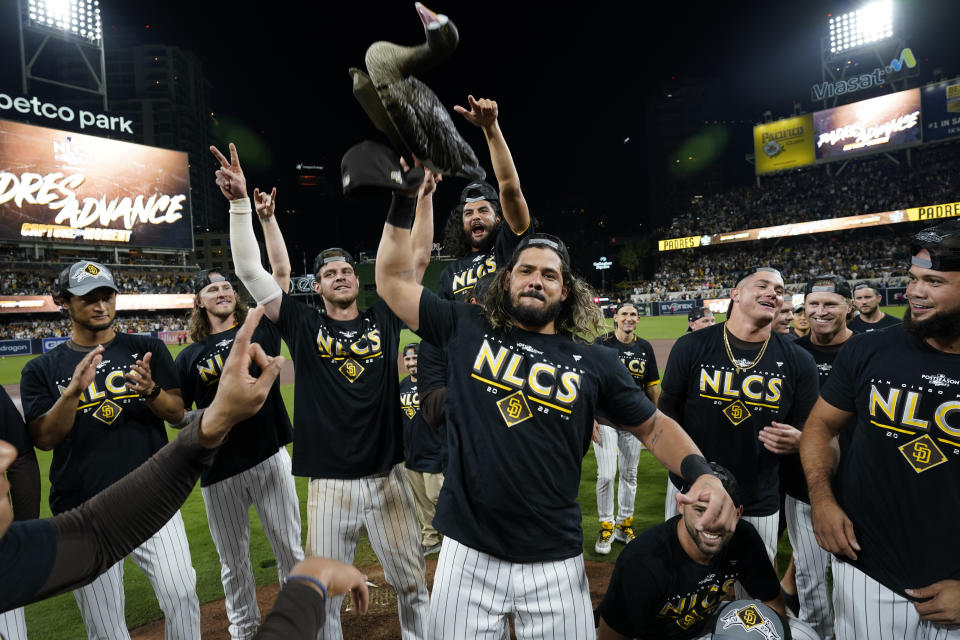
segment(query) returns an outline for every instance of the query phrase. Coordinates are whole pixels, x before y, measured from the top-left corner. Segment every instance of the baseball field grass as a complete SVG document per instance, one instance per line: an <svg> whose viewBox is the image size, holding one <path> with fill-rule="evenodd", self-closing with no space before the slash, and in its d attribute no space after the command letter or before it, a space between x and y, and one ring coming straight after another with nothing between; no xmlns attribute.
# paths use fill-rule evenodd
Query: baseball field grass
<svg viewBox="0 0 960 640"><path fill-rule="evenodd" d="M193 565L197 574L197 590L200 602L223 598L219 560L209 532L205 511L198 484L182 508ZM86 634L72 594L67 593L27 607L26 613L30 639L84 638ZM639 532L663 521L666 470L645 450L640 457L634 528ZM593 548L598 529L595 487L596 461L591 447L583 461L579 498L583 519L585 559L613 563L624 547L615 542L611 555L603 556L594 553ZM130 629L162 616L146 576L128 559L125 564L126 618ZM251 509L251 562L258 585L277 581L272 551L262 531L255 511ZM637 334L650 340L675 339L686 331L686 316L640 318ZM32 356L14 356L0 359L0 384L18 384L22 368ZM48 503L50 452L38 451L42 482L41 517L50 516ZM358 548L355 564L362 567L377 561L365 537ZM307 479L297 478L303 533L306 533L306 513ZM281 386L287 409L293 414L293 384ZM789 549L784 537L780 547L779 567L782 572ZM401 336L401 346L419 339L406 329ZM903 307L883 310L902 317ZM184 347L171 345L170 350L174 358ZM169 437L176 437L176 431L168 430ZM284 356L290 357L284 344Z"/></svg>

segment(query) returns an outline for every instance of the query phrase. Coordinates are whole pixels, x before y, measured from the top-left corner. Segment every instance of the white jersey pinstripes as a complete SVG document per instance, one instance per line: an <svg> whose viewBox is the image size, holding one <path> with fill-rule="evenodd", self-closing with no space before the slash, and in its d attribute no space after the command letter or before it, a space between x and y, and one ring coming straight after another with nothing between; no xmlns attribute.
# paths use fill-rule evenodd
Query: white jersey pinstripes
<svg viewBox="0 0 960 640"><path fill-rule="evenodd" d="M26 640L28 639L23 606L0 614L0 637L4 640Z"/></svg>
<svg viewBox="0 0 960 640"><path fill-rule="evenodd" d="M799 618L813 627L824 640L831 640L834 636L834 622L833 607L828 589L827 570L830 565L830 554L819 546L814 535L810 505L787 495L785 499L784 508L790 542L792 547L795 566L797 591L800 603Z"/></svg>
<svg viewBox="0 0 960 640"><path fill-rule="evenodd" d="M633 516L637 485L637 467L642 447L641 443L633 434L600 424L598 428L600 435L600 443L594 442L593 446L597 462L597 481L596 488L598 515L601 522L621 522L625 519ZM613 481L618 471L618 461L620 471L618 491L618 509L615 516L614 509Z"/></svg>
<svg viewBox="0 0 960 640"><path fill-rule="evenodd" d="M261 617L257 601L256 585L250 561L250 538L249 511L251 504L256 510L277 562L278 578L282 585L294 564L304 558L300 540L301 534L299 504L289 456L285 448L280 448L275 455L247 470L228 478L201 488L201 492L206 508L210 531L221 561L221 578L224 589L230 636L234 640L244 640L255 635L260 625Z"/></svg>

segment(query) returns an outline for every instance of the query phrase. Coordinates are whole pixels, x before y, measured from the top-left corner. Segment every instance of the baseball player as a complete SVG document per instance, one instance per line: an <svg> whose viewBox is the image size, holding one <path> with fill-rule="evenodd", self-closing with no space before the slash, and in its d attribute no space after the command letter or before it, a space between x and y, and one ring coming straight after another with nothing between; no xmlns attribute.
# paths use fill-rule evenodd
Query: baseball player
<svg viewBox="0 0 960 640"><path fill-rule="evenodd" d="M785 293L783 302L774 322L772 330L788 340L795 340L797 337L792 334L790 326L794 316L793 312L792 295Z"/></svg>
<svg viewBox="0 0 960 640"><path fill-rule="evenodd" d="M711 326L715 325L715 318L713 312L709 308L701 307L693 310L688 313L688 327L687 332L693 332Z"/></svg>
<svg viewBox="0 0 960 640"><path fill-rule="evenodd" d="M424 555L439 553L441 537L432 524L438 498L443 482L443 469L446 450L446 431L444 427L435 428L426 423L421 414L418 387L419 343L412 343L404 346L403 361L410 375L400 382L400 401L403 420L405 462L406 470L416 504L421 526Z"/></svg>
<svg viewBox="0 0 960 640"><path fill-rule="evenodd" d="M737 481L720 465L710 464L713 471L738 506L735 531L698 530L696 526L706 508L705 503L678 504L678 515L642 533L618 558L605 595L599 607L599 640L653 639L687 640L697 638L710 638L717 612L724 601L725 594L735 582L740 582L752 596L785 617L786 611L777 576L767 555L764 543L752 525L738 517L742 511ZM802 623L790 620L793 638L816 640L816 634ZM757 618L754 627L765 623ZM766 635L770 639L784 636Z"/></svg>
<svg viewBox="0 0 960 640"><path fill-rule="evenodd" d="M636 538L632 527L637 483L637 470L642 444L630 433L607 425L603 416L598 416L598 423L593 436L593 445L597 463L597 479L596 490L600 530L594 549L596 553L605 555L610 552L613 538L627 544ZM644 390L651 403L656 404L659 396L659 373L652 344L634 334L639 316L636 306L628 302L620 305L614 315L615 332L598 340L597 343L616 350L621 361L637 385ZM614 520L613 484L619 462L620 469L618 512Z"/></svg>
<svg viewBox="0 0 960 640"><path fill-rule="evenodd" d="M40 472L33 445L30 441L23 419L4 388L0 387L0 439L12 445L16 449L16 454L6 471L10 489L10 500L15 521L24 521L38 518L40 511ZM9 640L27 640L27 631L23 607L0 613L0 637ZM6 490L2 496L6 499Z"/></svg>
<svg viewBox="0 0 960 640"><path fill-rule="evenodd" d="M62 513L93 497L143 463L167 442L164 420L178 424L183 418L183 403L173 361L165 345L155 337L118 333L113 328L118 288L109 269L94 261L82 260L61 271L55 286L54 299L69 315L72 325L71 338L51 351L28 362L22 371L21 394L25 417L34 445L45 450L54 449L50 472L50 508L54 514ZM166 638L200 638L200 619L194 571L182 519L178 511L155 535L131 552L131 557L149 578L165 616ZM129 638L124 616L123 562L117 562L94 582L74 591L89 638Z"/></svg>
<svg viewBox="0 0 960 640"><path fill-rule="evenodd" d="M697 481L690 493L710 502L704 525L733 528L733 504L693 444L673 421L659 414L610 349L573 340L599 327L600 319L591 288L571 275L568 251L558 238L538 233L523 238L508 263L496 272L481 306L445 301L415 282L409 236L415 204L412 198L395 195L378 251L376 273L378 293L413 331L447 351L446 421L448 432L448 464L433 525L444 535L430 603L429 636L435 639L500 637L506 616L513 614L518 638L593 638L595 633L583 559L583 535L577 498L583 456L587 449L597 408L644 440L651 453L674 471Z"/></svg>
<svg viewBox="0 0 960 640"><path fill-rule="evenodd" d="M474 100L473 96L468 96L469 111L458 105L453 108L469 122L482 130L487 142L500 193L488 183L481 181L471 183L462 191L459 204L451 213L445 228L444 246L456 259L445 268L440 277L440 296L452 300L469 291L484 274L492 273L507 260L518 243L530 230L531 220L527 204L522 192L517 171L498 122L498 106L495 101L487 99Z"/></svg>
<svg viewBox="0 0 960 640"><path fill-rule="evenodd" d="M744 503L744 518L756 528L766 545L771 562L775 559L778 530L779 491L778 472L780 454L796 450L800 432L791 425L802 425L816 398L816 367L810 355L797 349L770 329L782 305L783 281L779 271L768 267L754 267L741 275L731 293L731 306L727 321L681 337L671 351L664 375L659 408L679 422L708 458L726 467L740 482ZM680 478L670 476L665 509L667 519L677 514L673 495L680 487Z"/></svg>
<svg viewBox="0 0 960 640"><path fill-rule="evenodd" d="M293 474L309 477L307 554L325 556L351 563L363 528L380 561L387 581L397 591L402 634L405 639L423 638L426 631L427 594L424 562L414 502L403 466L402 422L397 406L399 383L395 362L399 347L400 321L382 301L361 312L358 307L359 284L352 255L335 247L322 252L316 257L314 291L323 298L322 312L292 300L263 268L250 218L252 212L235 145L230 144L230 160L211 147L221 166L217 173L217 183L230 204L231 248L237 275L288 344L296 367L295 385ZM385 174L374 173L372 180L394 185L392 174L403 177L398 156L385 157L368 144L348 152L342 167L346 183L358 188L365 175L347 160L361 156ZM407 244L416 243L418 260L427 262L432 244L432 215L423 215L417 230L407 236ZM319 638L342 638L339 614L342 596L326 601L326 620Z"/></svg>
<svg viewBox="0 0 960 640"><path fill-rule="evenodd" d="M880 310L879 306L882 298L878 285L869 281L860 281L854 284L853 293L853 299L859 314L846 325L856 333L864 333L882 329L900 324L901 320L887 314Z"/></svg>
<svg viewBox="0 0 960 640"><path fill-rule="evenodd" d="M279 579L282 584L295 563L303 559L300 537L300 512L290 459L285 447L291 440L291 424L280 393L279 384L275 384L261 410L254 416L236 426L212 465L201 477L201 492L206 509L209 528L220 558L230 636L235 640L251 638L260 626L261 618L256 596L256 585L250 562L250 537L249 512L251 505L255 508L276 558ZM229 281L218 271L203 270L194 278L195 306L189 322L189 334L193 343L179 354L176 361L185 407L205 408L212 402L217 391L223 363L233 347L236 334L247 313L247 308ZM260 345L269 357L280 354L280 337L275 325L264 318L256 328L251 341Z"/></svg>
<svg viewBox="0 0 960 640"><path fill-rule="evenodd" d="M913 237L907 297L909 303L903 325L852 337L838 354L818 402L804 428L800 449L811 501L814 529L819 545L835 555L832 564L836 638L960 639L960 564L953 550L957 539L954 515L960 511L960 435L955 416L960 406L960 223L953 221L922 230ZM852 431L848 445L838 448L835 439L843 431Z"/></svg>
<svg viewBox="0 0 960 640"><path fill-rule="evenodd" d="M791 328L791 332L797 339L806 335L810 332L810 324L804 313L804 304L798 304L793 306L793 319Z"/></svg>

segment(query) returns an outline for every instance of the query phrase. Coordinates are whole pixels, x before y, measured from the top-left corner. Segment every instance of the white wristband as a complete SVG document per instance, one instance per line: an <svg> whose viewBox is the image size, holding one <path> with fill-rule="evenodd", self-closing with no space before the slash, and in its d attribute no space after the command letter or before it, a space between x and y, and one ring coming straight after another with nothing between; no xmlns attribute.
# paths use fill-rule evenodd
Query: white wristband
<svg viewBox="0 0 960 640"><path fill-rule="evenodd" d="M252 213L252 209L249 197L247 197L234 200L230 200L230 213L239 215Z"/></svg>

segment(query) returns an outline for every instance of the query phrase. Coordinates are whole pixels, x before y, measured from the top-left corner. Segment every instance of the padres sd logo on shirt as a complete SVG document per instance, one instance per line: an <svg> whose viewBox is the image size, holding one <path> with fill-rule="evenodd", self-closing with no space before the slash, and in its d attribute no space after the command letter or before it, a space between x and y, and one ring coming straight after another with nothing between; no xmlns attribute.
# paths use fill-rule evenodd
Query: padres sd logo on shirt
<svg viewBox="0 0 960 640"><path fill-rule="evenodd" d="M871 384L868 400L869 423L886 431L887 437L894 441L909 440L896 446L915 473L922 473L948 461L942 447L960 456L960 418L951 416L960 410L960 399L955 398L938 402L933 409L929 411L930 400L935 396L939 401L944 392L921 385L895 385L889 381L877 381ZM953 427L949 421L951 417L957 425Z"/></svg>
<svg viewBox="0 0 960 640"><path fill-rule="evenodd" d="M334 363L339 363L338 370L349 382L353 383L362 375L366 368L360 361L383 357L381 346L382 342L379 331L374 328L354 337L354 332L344 332L340 334L350 342L333 336L325 326L321 326L316 340L319 358L329 359Z"/></svg>
<svg viewBox="0 0 960 640"><path fill-rule="evenodd" d="M709 369L705 366L701 368L699 380L699 394L701 398L717 401L713 404L725 405L721 412L735 427L752 416L749 406L774 410L779 410L779 401L782 395L783 377L761 372L745 376L738 381L735 372L731 370Z"/></svg>
<svg viewBox="0 0 960 640"><path fill-rule="evenodd" d="M400 394L401 409L408 419L413 419L419 410L419 394L415 391L410 392L405 392Z"/></svg>
<svg viewBox="0 0 960 640"><path fill-rule="evenodd" d="M109 359L100 363L95 380L81 393L76 412L88 413L101 422L107 425L112 425L118 418L123 410L122 405L141 398L140 394L130 391L125 385L126 380L125 375L129 365L122 364L107 368L110 363ZM70 383L70 377L57 382L58 391L62 394Z"/></svg>
<svg viewBox="0 0 960 640"><path fill-rule="evenodd" d="M495 346L485 338L477 353L471 377L487 385L485 390L494 396L507 395L495 403L506 425L512 427L533 417L532 401L535 410L540 413L557 415L567 421L578 398L583 370L543 361L543 353L525 345L505 345L498 340ZM518 352L526 350L526 355Z"/></svg>

